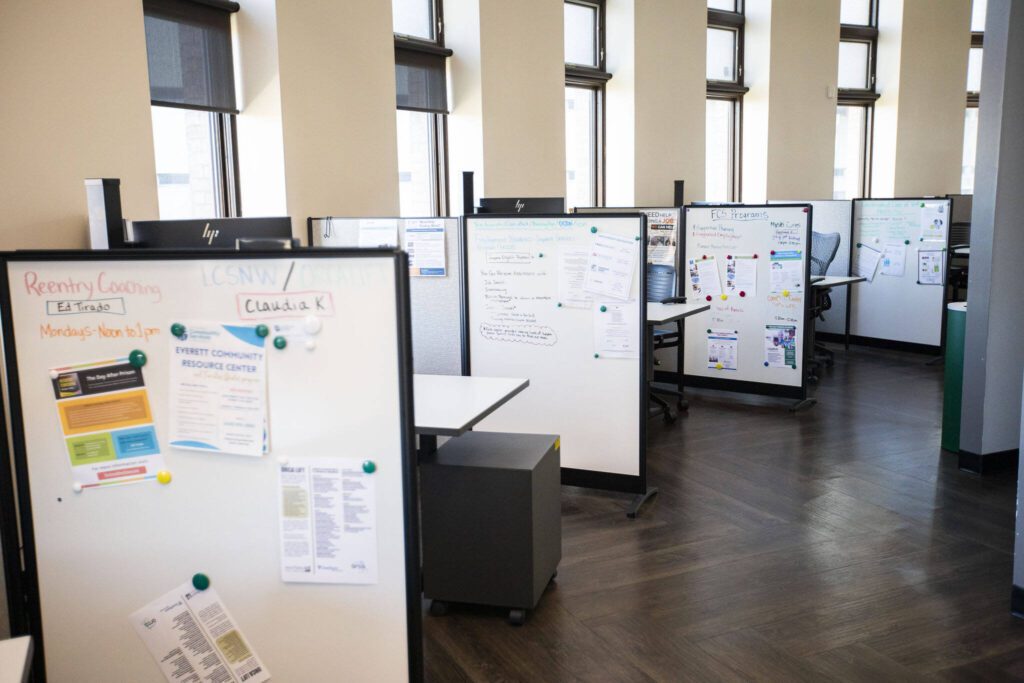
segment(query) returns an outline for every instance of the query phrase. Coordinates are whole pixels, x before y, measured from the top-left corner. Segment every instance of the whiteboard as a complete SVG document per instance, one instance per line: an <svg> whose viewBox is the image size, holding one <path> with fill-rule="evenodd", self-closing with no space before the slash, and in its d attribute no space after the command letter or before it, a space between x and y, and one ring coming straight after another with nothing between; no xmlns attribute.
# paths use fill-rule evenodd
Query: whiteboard
<svg viewBox="0 0 1024 683"><path fill-rule="evenodd" d="M468 332L471 374L530 379L530 388L479 424L482 430L561 435L562 483L633 492L646 491L644 465L647 401L645 389L643 332L646 318L645 286L643 276L645 218L639 215L491 217L485 214L465 217ZM595 357L595 320L602 297L587 307L558 306L561 254L589 253L599 236L608 235L637 240L637 259L628 296L635 301L635 317L628 324L628 336L639 354L633 358ZM535 335L525 341L506 341L493 333L495 324Z"/></svg>
<svg viewBox="0 0 1024 683"><path fill-rule="evenodd" d="M3 265L4 329L28 574L37 578L42 641L49 682L120 681L163 683L164 677L128 619L132 613L203 571L276 681L421 679L420 600L413 460L411 375L404 318L405 255L390 250L326 251L295 255L256 253L226 257L213 254L93 252L9 255ZM270 452L260 457L220 455L169 448L169 326L180 320L236 322L244 318L237 305L252 294L278 296L285 291L326 294L333 302L333 312L320 313L322 328L313 351L296 342L267 352ZM297 455L373 459L376 464L378 582L371 585L283 583L280 579L277 472L279 458ZM122 357L137 349L149 356L143 372L161 451L174 480L164 486L153 481L74 492L48 369L77 362ZM103 298L117 298L124 315L89 313L53 317L53 301ZM55 283L49 295L29 288L29 282ZM272 326L278 319L259 318Z"/></svg>
<svg viewBox="0 0 1024 683"><path fill-rule="evenodd" d="M463 357L462 333L463 287L459 231L459 218L444 218L447 272L445 276L410 276L410 298L412 327L414 372L422 374L462 375ZM357 247L359 243L359 222L367 219L353 218L324 217L308 219L309 245L315 247ZM404 249L407 220L421 220L396 218L400 244Z"/></svg>
<svg viewBox="0 0 1024 683"><path fill-rule="evenodd" d="M938 241L922 241L922 221L926 211L942 211L949 217L949 199L866 199L853 201L853 231L851 243L851 262L855 262L857 250L861 244L880 250L889 242L905 244L906 260L903 277L876 274L873 281L858 283L850 293L851 318L850 335L865 340L879 340L936 347L941 346L945 286L917 284L918 250L923 249L946 249L949 238Z"/></svg>
<svg viewBox="0 0 1024 683"><path fill-rule="evenodd" d="M810 302L809 283L809 257L812 211L808 205L688 206L685 210L683 259L688 299L693 302L705 297L712 304L706 324L687 326L684 356L686 382L692 386L774 395L793 398L805 398L804 346ZM707 294L705 288L698 292L691 282L690 259L713 262L724 296ZM729 264L735 259L755 263L755 292L725 290ZM735 336L734 366L711 352L729 331ZM772 289L772 273L777 270L795 274L793 284ZM781 366L773 365L780 359L789 363Z"/></svg>
<svg viewBox="0 0 1024 683"><path fill-rule="evenodd" d="M791 200L789 201L769 201L769 204L810 204L813 209L814 233L840 233L840 243L835 256L825 274L831 276L849 276L850 260L850 245L852 210L852 202L848 200ZM831 309L824 313L825 320L818 319L815 323L816 331L840 335L846 335L846 319L849 287L835 287L830 290Z"/></svg>

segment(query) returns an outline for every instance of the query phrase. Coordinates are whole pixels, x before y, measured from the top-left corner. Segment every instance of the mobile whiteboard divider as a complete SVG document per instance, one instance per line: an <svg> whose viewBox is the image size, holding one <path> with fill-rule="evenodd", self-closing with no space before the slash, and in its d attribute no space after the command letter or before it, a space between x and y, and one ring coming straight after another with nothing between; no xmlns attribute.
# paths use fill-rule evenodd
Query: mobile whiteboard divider
<svg viewBox="0 0 1024 683"><path fill-rule="evenodd" d="M421 605L406 255L393 249L226 253L166 252L17 252L0 258L3 334L25 568L23 596L9 606L27 623L37 647L33 679L164 681L162 673L134 631L129 615L198 570L213 579L250 645L277 680L317 680L324 675L347 674L362 680L423 680ZM292 281L330 296L333 312L321 315L323 343L315 354L293 345L266 353L270 452L258 458L171 449L169 328L179 320L239 321L237 328L275 321L273 313L251 320L239 303L252 297L282 297L284 276L293 272ZM47 368L120 357L137 347L149 357L141 375L161 455L174 471L173 482L163 486L150 481L72 492L72 474L66 449ZM374 462L376 582L312 584L281 581L278 471L281 457L335 457L354 464ZM119 283L128 318L89 311L66 320L48 318L47 300L75 297L32 293L31 282ZM60 334L38 338L43 326L77 329L122 328L127 322L147 330L147 338L98 334L83 339ZM3 526L5 550L17 542Z"/></svg>
<svg viewBox="0 0 1024 683"><path fill-rule="evenodd" d="M628 515L653 494L646 481L647 351L643 342L646 323L646 283L643 275L646 256L646 219L641 213L592 215L564 214L524 215L477 214L464 219L465 280L467 284L466 331L471 371L482 376L528 377L532 388L479 424L480 430L559 434L563 484L639 495ZM559 278L568 280L570 259L581 274L594 244L602 235L637 243L636 261L627 298L635 307L635 319L625 322L635 355L619 358L602 358L595 335L595 319L603 302L611 316L615 298L594 295L579 302L560 301Z"/></svg>
<svg viewBox="0 0 1024 683"><path fill-rule="evenodd" d="M688 205L684 210L681 263L686 271L686 296L702 296L712 304L708 325L686 327L685 360L685 381L687 386L795 399L790 410L799 410L815 403L808 395L808 375L805 366L809 341L807 333L812 292L810 280L810 244L814 209L808 204L744 205ZM728 291L730 268L728 264L742 258L753 258L756 296L743 291ZM713 268L719 282L705 287L702 277ZM797 269L782 261L799 261ZM729 361L719 362L722 355L731 356ZM731 273L738 278L738 262ZM782 283L773 291L773 279ZM691 274L690 259L694 260L694 270ZM718 342L712 355L712 341Z"/></svg>

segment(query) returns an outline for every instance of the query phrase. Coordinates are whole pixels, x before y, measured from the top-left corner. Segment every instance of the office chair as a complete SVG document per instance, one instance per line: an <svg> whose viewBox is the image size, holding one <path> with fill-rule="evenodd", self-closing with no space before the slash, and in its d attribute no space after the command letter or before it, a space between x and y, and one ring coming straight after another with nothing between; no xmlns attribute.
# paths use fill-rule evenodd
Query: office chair
<svg viewBox="0 0 1024 683"><path fill-rule="evenodd" d="M685 303L685 297L675 297L677 280L675 267L671 265L655 264L648 264L646 272L647 286L647 302L652 303ZM650 332L653 338L651 347L652 351L648 374L649 381L653 379L653 369L656 362L653 351L661 349L678 347L682 342L683 329L681 320L676 322L674 330L658 329L651 328ZM650 400L661 408L661 413L667 422L674 422L675 416L667 401L655 394L655 390L651 389ZM680 394L679 399L680 407L685 407L685 402ZM679 392L665 391L674 395ZM677 369L682 373L682 368Z"/></svg>
<svg viewBox="0 0 1024 683"><path fill-rule="evenodd" d="M824 276L835 257L841 241L840 233L826 233L812 232L810 263L811 276L817 275ZM821 320L825 320L823 313L831 309L832 303L828 289L815 296L815 304L811 314ZM822 364L816 359L820 357L824 359L823 363L830 368L834 362L834 353L816 340L813 349L812 367ZM811 374L811 380L817 380L815 376Z"/></svg>
<svg viewBox="0 0 1024 683"><path fill-rule="evenodd" d="M951 289L951 301L962 301L961 290L966 290L968 286L969 272L969 256L955 253L957 249L969 247L971 223L951 223L949 239L951 244L948 250L947 283Z"/></svg>

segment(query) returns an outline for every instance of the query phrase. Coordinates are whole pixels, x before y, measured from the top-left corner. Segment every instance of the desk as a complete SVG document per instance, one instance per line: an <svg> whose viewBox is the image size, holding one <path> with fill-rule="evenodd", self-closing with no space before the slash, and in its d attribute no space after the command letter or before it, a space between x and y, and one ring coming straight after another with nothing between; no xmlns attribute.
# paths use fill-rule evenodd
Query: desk
<svg viewBox="0 0 1024 683"><path fill-rule="evenodd" d="M30 636L22 636L6 640L0 641L0 683L25 683L28 679L33 648Z"/></svg>
<svg viewBox="0 0 1024 683"><path fill-rule="evenodd" d="M443 375L415 374L413 378L414 384L414 425L420 441L419 452L421 456L437 450L437 436L458 436L465 433L528 386L530 380L520 379Z"/></svg>
<svg viewBox="0 0 1024 683"><path fill-rule="evenodd" d="M647 377L650 387L651 399L661 408L653 414L663 414L668 422L674 420L675 416L667 402L653 395L655 392L677 396L680 408L686 408L686 403L683 397L684 381L684 331L682 321L686 318L709 310L711 305L707 302L665 304L648 302L647 307L647 329L648 358ZM675 390L653 386L654 358L654 336L652 328L654 325L676 323L678 327L679 342L677 346L677 386Z"/></svg>
<svg viewBox="0 0 1024 683"><path fill-rule="evenodd" d="M812 277L812 289L814 298L813 311L817 311L819 299L834 287L846 286L865 281L867 277L859 276L816 276L821 278L815 281ZM814 312L809 323L809 343L810 352L807 357L810 361L814 361L814 350L816 342L816 321L818 314ZM845 314L845 336L846 348L849 348L850 309L848 304ZM811 370L811 363L808 363L809 378L814 382L817 378ZM831 364L831 352L826 352L829 358L829 364Z"/></svg>
<svg viewBox="0 0 1024 683"><path fill-rule="evenodd" d="M862 276L815 276L821 279L815 280L812 276L812 288L825 290L840 286L847 286L856 283L865 281L867 279Z"/></svg>

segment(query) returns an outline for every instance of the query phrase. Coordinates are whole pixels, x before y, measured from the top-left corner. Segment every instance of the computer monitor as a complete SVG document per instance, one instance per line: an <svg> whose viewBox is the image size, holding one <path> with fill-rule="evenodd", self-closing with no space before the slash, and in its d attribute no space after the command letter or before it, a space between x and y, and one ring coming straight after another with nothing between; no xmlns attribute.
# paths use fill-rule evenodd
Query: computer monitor
<svg viewBox="0 0 1024 683"><path fill-rule="evenodd" d="M258 217L254 218L227 218L139 221L130 222L127 229L130 247L143 248L234 249L238 248L238 240L282 240L292 242L292 225L290 217Z"/></svg>
<svg viewBox="0 0 1024 683"><path fill-rule="evenodd" d="M561 214L565 212L565 201L563 197L523 197L519 198L481 198L478 213L507 214Z"/></svg>

